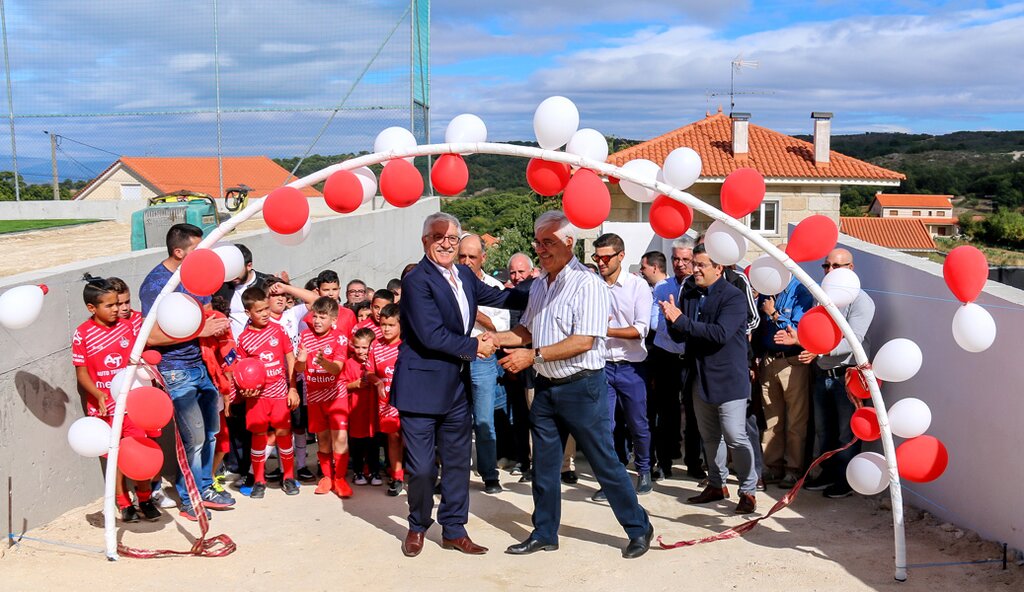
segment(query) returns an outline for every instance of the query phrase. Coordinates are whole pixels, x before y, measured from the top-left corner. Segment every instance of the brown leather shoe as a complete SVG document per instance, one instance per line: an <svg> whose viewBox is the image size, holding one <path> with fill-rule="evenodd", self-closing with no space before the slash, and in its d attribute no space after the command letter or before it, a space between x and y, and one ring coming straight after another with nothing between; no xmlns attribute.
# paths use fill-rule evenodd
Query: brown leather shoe
<svg viewBox="0 0 1024 592"><path fill-rule="evenodd" d="M454 539L442 539L442 548L447 549L453 549L458 550L466 554L475 555L481 555L487 552L488 548L476 544L467 536Z"/></svg>
<svg viewBox="0 0 1024 592"><path fill-rule="evenodd" d="M408 557L416 557L421 551L424 544L424 532L420 532L409 530L402 545L403 554Z"/></svg>
<svg viewBox="0 0 1024 592"><path fill-rule="evenodd" d="M735 510L735 514L748 514L756 511L756 498L754 494L740 493L739 496L739 501Z"/></svg>
<svg viewBox="0 0 1024 592"><path fill-rule="evenodd" d="M696 504L702 504L722 500L729 497L729 492L727 487L717 488L709 485L698 495L687 499L687 503Z"/></svg>

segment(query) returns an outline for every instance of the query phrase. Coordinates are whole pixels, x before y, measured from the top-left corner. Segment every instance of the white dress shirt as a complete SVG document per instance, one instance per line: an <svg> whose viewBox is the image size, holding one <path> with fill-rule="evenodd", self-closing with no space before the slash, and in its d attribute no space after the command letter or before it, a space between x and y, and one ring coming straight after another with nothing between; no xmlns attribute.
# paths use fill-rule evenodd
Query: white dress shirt
<svg viewBox="0 0 1024 592"><path fill-rule="evenodd" d="M460 277L454 266L450 269L440 266L436 262L430 261L439 271L450 288L452 289L457 301L463 321L463 331L468 332L471 325L471 321L469 313L469 303Z"/></svg>
<svg viewBox="0 0 1024 592"><path fill-rule="evenodd" d="M509 331L510 319L510 312L506 309L483 306L478 306L478 310L489 317L497 332ZM495 278L487 274L483 274L482 281L487 285L503 290L505 286ZM475 337L486 331L484 327L478 323L474 323L474 327L470 334L471 337Z"/></svg>
<svg viewBox="0 0 1024 592"><path fill-rule="evenodd" d="M649 329L653 298L650 288L644 280L621 269L615 283L609 285L605 283L611 297L609 327L614 328L623 328L632 327L639 332L639 339L608 338L607 345L606 360L613 362L641 362L647 358L645 339Z"/></svg>

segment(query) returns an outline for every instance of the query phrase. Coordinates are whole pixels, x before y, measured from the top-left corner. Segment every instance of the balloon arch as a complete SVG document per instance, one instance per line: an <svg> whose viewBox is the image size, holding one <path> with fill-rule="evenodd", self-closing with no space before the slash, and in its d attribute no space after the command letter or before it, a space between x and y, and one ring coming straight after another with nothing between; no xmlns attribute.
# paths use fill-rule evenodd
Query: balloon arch
<svg viewBox="0 0 1024 592"><path fill-rule="evenodd" d="M110 385L116 404L111 427L91 416L74 422L68 440L78 453L91 457L107 452L104 505L106 557L117 560L115 483L119 466L128 477L160 469L162 453L149 438L120 438L126 411L142 429L158 429L168 422L172 413L165 394L146 385L161 378L152 365L158 360L144 349L155 324L170 337L183 340L196 337L202 330L203 314L195 299L174 290L181 284L198 295L212 294L226 278L238 277L244 267L238 248L218 241L260 211L275 237L284 245L300 244L310 232L308 200L298 189L325 181L324 198L333 210L349 214L376 194L377 182L368 166L386 162L379 185L386 200L398 207L413 205L423 192L423 178L411 163L416 156L440 156L430 174L436 189L449 196L463 191L469 176L462 154L492 154L532 159L526 171L530 186L543 195L563 194L563 208L571 222L586 229L603 224L610 210L610 193L598 174L617 180L630 198L652 203L651 224L661 237L679 237L689 228L694 209L714 220L704 241L712 258L722 264L734 264L744 257L748 240L766 253L748 268L751 284L761 293L779 293L795 276L820 304L806 314L798 332L801 345L810 352L829 353L844 337L851 346L860 376L847 377L847 388L858 397L872 400L873 408L859 408L850 424L855 434L863 440L881 439L884 455L864 452L853 459L847 471L854 489L863 494L878 494L888 486L892 502L896 580L907 579L903 508L898 459L905 465L903 476L912 481L930 481L942 473L949 458L941 442L924 434L931 420L927 405L916 399L903 399L887 412L875 373L893 383L911 378L921 366L921 350L908 339L893 339L877 351L874 370L861 343L839 309L853 301L860 289L859 279L850 269L835 269L819 286L797 263L822 258L837 244L838 232L835 222L824 216L809 216L796 227L785 252L737 220L757 208L764 196L764 179L750 168L733 171L722 186L722 211L684 191L701 175L700 157L690 148L679 148L666 157L664 171L651 161L633 160L620 167L606 162L608 146L599 131L578 128L579 113L568 99L553 96L540 104L533 121L542 148L486 142L486 125L475 115L463 114L451 121L444 144L418 145L409 131L391 127L378 134L372 154L350 159L305 176L258 199L210 233L183 262L158 295L132 349L129 364ZM983 254L972 247L958 247L948 256L944 270L948 285L965 306L958 311L953 324L955 341L969 351L984 351L995 337L995 324L986 311L974 303L988 273ZM27 326L40 312L45 287L20 286L0 295L0 324L12 329ZM221 535L227 549L209 555L230 553L234 544ZM892 434L908 439L897 451ZM206 515L197 513L205 537ZM184 453L178 444L179 465ZM18 310L26 314L7 319Z"/></svg>

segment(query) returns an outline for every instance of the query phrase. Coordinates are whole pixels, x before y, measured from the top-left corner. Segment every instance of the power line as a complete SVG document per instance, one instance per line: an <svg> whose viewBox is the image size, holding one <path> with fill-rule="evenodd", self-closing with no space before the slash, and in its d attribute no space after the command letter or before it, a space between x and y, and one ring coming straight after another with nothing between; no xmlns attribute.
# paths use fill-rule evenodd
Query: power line
<svg viewBox="0 0 1024 592"><path fill-rule="evenodd" d="M58 147L61 140L65 140L102 152L112 155L116 157L120 158L121 155L80 141L69 138L69 137L58 134L54 134L54 135L58 142ZM44 131L44 133L50 133L45 131Z"/></svg>

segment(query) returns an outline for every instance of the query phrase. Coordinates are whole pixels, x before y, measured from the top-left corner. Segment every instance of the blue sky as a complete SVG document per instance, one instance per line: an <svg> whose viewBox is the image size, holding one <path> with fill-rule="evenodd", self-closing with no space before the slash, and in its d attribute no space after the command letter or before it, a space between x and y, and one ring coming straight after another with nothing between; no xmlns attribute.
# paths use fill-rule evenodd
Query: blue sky
<svg viewBox="0 0 1024 592"><path fill-rule="evenodd" d="M446 122L461 112L477 113L487 122L491 140L532 139L532 111L547 95L566 95L579 105L582 127L594 127L607 135L643 139L687 124L722 105L728 111L728 96L706 96L729 89L730 61L739 55L760 64L737 75L737 91L762 93L737 96L735 109L752 113L752 122L788 133L811 133L810 111L834 111L833 132L898 131L918 133L1024 129L1024 2L940 1L878 1L632 0L628 3L591 0L484 2L477 0L435 0L432 4L432 136L442 138ZM212 110L215 104L211 4L208 0L149 1L6 0L15 108L20 115ZM346 107L406 104L408 25L399 24L407 3L397 0L219 0L221 89L223 107L256 109L337 105L351 88ZM215 117L208 113L169 116L19 118L16 123L19 156L28 164L50 156L45 129L123 155L215 154ZM224 117L223 150L229 154L297 155L309 148L329 113L235 113ZM377 130L399 123L396 111L347 111L331 123L313 152L330 153L369 148ZM84 175L112 156L69 142L61 143L60 169ZM378 49L382 49L359 84L353 81ZM0 154L10 153L8 133L3 125ZM380 47L397 22L394 38Z"/></svg>

